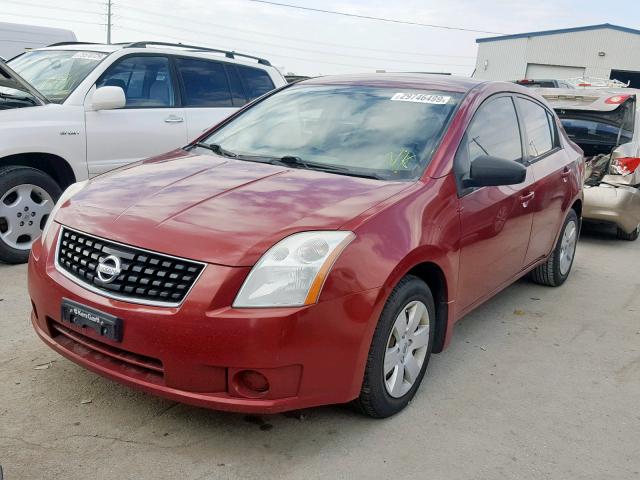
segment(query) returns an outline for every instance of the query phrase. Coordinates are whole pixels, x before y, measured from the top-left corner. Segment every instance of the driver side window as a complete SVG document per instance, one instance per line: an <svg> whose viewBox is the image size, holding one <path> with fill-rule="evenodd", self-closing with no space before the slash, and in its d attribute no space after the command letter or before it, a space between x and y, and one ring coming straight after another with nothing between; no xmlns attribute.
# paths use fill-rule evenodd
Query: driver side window
<svg viewBox="0 0 640 480"><path fill-rule="evenodd" d="M521 162L523 157L520 131L514 103L511 97L505 96L488 100L478 108L463 138L457 151L454 163L456 178L460 191L463 191L462 180L469 177L472 161L481 156L490 156L517 162Z"/></svg>
<svg viewBox="0 0 640 480"><path fill-rule="evenodd" d="M170 71L168 58L159 56L130 56L119 61L109 68L97 83L95 87L110 86L116 86L123 89L126 99L126 108L146 108L171 107L175 106L174 97L174 89Z"/></svg>

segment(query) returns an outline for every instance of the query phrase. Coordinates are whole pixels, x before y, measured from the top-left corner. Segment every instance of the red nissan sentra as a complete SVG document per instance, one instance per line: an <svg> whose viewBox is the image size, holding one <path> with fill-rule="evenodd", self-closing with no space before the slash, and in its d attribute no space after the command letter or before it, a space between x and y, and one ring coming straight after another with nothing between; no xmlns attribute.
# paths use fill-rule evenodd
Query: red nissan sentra
<svg viewBox="0 0 640 480"><path fill-rule="evenodd" d="M534 92L518 85L430 75L377 74L317 78L291 85L263 97L206 133L190 146L69 187L53 210L41 239L34 244L29 265L29 290L33 302L32 323L39 336L55 351L90 370L127 385L174 400L222 410L265 413L353 401L370 416L385 417L402 410L417 392L431 354L442 351L451 338L454 322L523 275L550 286L562 285L570 273L580 226L583 170L582 151L568 139L552 110Z"/></svg>

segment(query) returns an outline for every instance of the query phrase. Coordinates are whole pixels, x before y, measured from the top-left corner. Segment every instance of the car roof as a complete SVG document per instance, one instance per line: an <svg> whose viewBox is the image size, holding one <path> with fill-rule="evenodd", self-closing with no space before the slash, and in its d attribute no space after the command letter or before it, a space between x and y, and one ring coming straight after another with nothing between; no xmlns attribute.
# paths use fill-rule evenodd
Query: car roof
<svg viewBox="0 0 640 480"><path fill-rule="evenodd" d="M266 59L233 51L197 46L162 42L144 41L138 42L126 42L115 44L105 44L85 42L63 42L32 50L35 51L58 51L62 50L67 51L84 51L101 52L107 54L126 49L136 53L142 51L146 52L167 54L169 51L173 54L209 58L218 58L235 63L239 63L244 65L253 66L257 63L263 68L268 67L272 67L271 63Z"/></svg>
<svg viewBox="0 0 640 480"><path fill-rule="evenodd" d="M607 112L617 109L623 102L607 102L608 99L617 96L621 96L631 97L638 96L640 90L629 88L576 89L540 88L536 91L540 95L555 109L559 108L564 109Z"/></svg>
<svg viewBox="0 0 640 480"><path fill-rule="evenodd" d="M478 85L485 83L487 81L463 77L446 75L411 73L372 73L368 74L351 74L317 77L302 81L297 83L297 85L343 85L409 88L446 91L465 93Z"/></svg>

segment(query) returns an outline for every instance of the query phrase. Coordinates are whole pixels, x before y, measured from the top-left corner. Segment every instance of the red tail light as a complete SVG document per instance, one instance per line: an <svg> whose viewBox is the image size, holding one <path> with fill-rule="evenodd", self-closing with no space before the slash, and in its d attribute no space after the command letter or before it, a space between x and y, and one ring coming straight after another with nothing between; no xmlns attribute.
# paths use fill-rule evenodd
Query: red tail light
<svg viewBox="0 0 640 480"><path fill-rule="evenodd" d="M592 85L589 83L580 83L576 86L583 87L589 87Z"/></svg>
<svg viewBox="0 0 640 480"><path fill-rule="evenodd" d="M616 95L606 99L605 102L607 104L618 104L618 105L623 103L631 96L629 95Z"/></svg>
<svg viewBox="0 0 640 480"><path fill-rule="evenodd" d="M613 160L611 167L612 173L622 175L627 175L633 173L640 165L640 158L630 157L626 157L624 158L618 158Z"/></svg>

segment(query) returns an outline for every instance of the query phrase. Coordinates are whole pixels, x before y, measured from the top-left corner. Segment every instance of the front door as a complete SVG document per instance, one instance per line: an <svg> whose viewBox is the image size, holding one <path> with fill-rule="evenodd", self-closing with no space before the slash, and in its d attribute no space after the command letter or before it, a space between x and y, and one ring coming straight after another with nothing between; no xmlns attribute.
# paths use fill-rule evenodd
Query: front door
<svg viewBox="0 0 640 480"><path fill-rule="evenodd" d="M113 64L97 82L96 87L107 86L117 86L124 90L127 102L125 108L115 110L85 111L89 175L95 175L132 162L166 152L187 144L187 134L184 109L176 107L176 83L171 72L169 60L166 56L152 55L133 55L124 57ZM93 90L87 97L86 103L90 106Z"/></svg>
<svg viewBox="0 0 640 480"><path fill-rule="evenodd" d="M461 237L457 308L458 312L466 311L510 280L522 270L529 241L533 217L530 205L533 195L532 187L534 180L532 172L528 167L525 181L517 185L460 189L460 205ZM455 173L459 181L469 175L471 163L480 156L488 155L517 162L523 162L522 140L513 99L507 95L491 97L480 106L468 128L456 155L455 164Z"/></svg>

